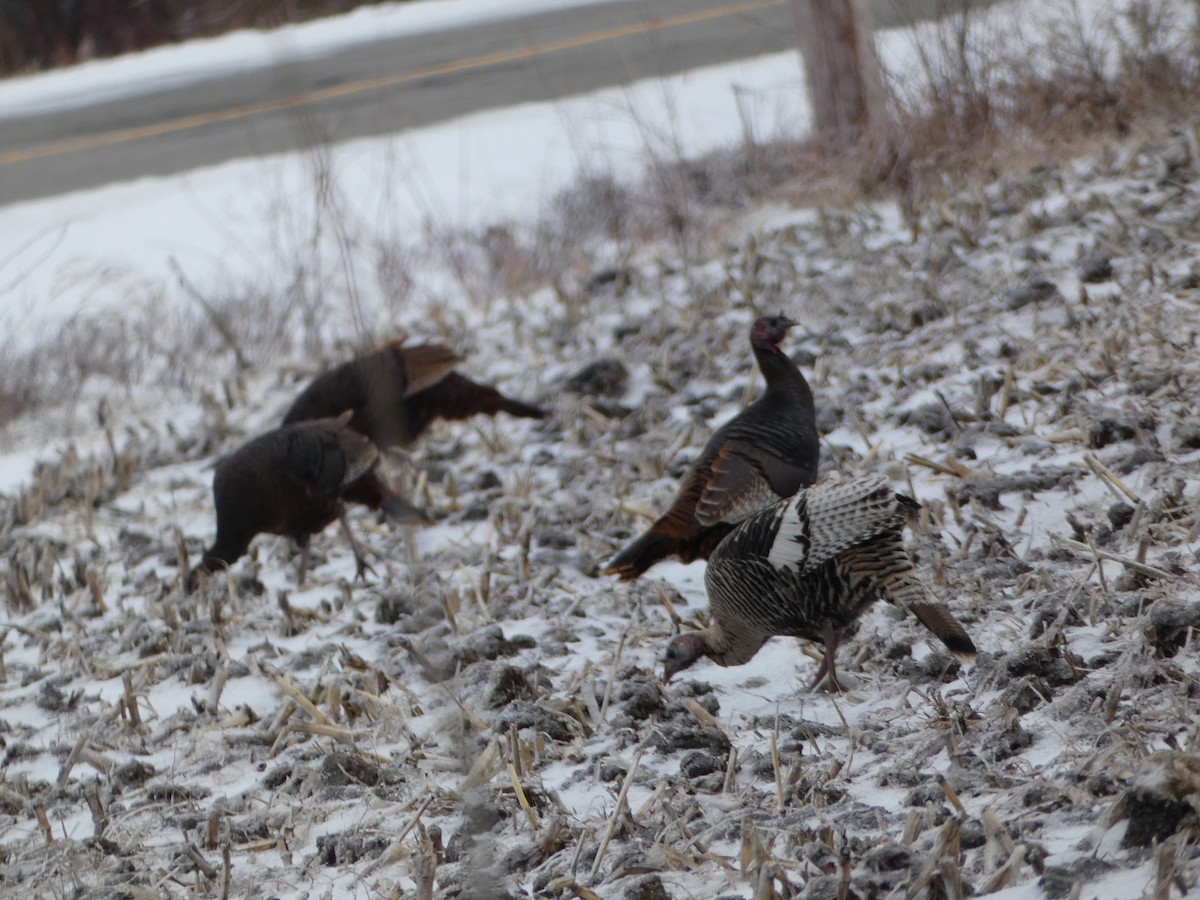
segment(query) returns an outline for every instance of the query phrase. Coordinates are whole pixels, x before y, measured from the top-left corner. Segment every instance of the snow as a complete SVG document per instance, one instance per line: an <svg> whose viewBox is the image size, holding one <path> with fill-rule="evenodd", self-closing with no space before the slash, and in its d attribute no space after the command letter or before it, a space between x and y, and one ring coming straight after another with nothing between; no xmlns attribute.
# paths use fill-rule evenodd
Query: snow
<svg viewBox="0 0 1200 900"><path fill-rule="evenodd" d="M1021 215L996 204L975 247L940 225L979 197L951 198L913 239L895 203L869 204L830 224L838 212L758 208L704 242L707 258L665 241L619 254L629 285L595 284L572 298L494 286L485 310L440 269L415 274L435 285L399 309L380 293L364 298L372 335L396 326L427 339L470 340L469 372L552 409L546 424L507 419L438 425L392 473L428 472L423 501L446 517L423 531L393 528L358 509L350 517L379 575L357 584L351 553L334 527L314 538L311 583L296 588L296 554L285 540L261 536L228 581L193 596L178 589L178 534L192 561L212 537L212 459L275 422L320 358L287 360L291 370L236 373L212 359L213 396L137 383L111 409L112 441L89 413L71 415L71 439L47 441L38 421L10 425L0 478L6 501L0 726L6 749L0 805L0 874L49 893L155 890L168 883L219 893L222 845L230 847L234 895L373 895L414 890L426 855L437 859L438 895L470 896L472 878L522 896L563 896L573 882L619 898L646 872L658 872L671 896L757 895L760 864L796 889L821 877L845 847L855 876L902 894L951 833L997 817L1005 832L953 854L976 893L1009 857L1004 840L1030 848L993 897L1042 897L1042 869L1080 883L1082 897L1140 897L1156 891L1152 854L1123 846L1122 795L1152 751L1195 754L1197 641L1168 654L1153 642L1170 602L1195 607L1199 470L1193 445L1195 290L1152 271L1137 228L1159 227L1180 237L1152 260L1159 271L1185 275L1200 257L1196 195L1159 179L1179 145L1166 138L1113 161L1106 151L1045 176L1036 201L1042 231L1023 242L1008 239ZM774 638L747 666L723 669L704 661L660 690L658 658L673 629L664 597L688 628L702 619L703 565L665 562L632 586L598 576L598 565L670 501L679 467L760 380L744 340L758 298L752 272L804 323L789 342L817 355L805 372L836 427L825 436L824 469L884 475L925 503L930 525L909 537L919 574L962 620L981 650L976 664L958 668L908 616L873 606L838 655L845 695L807 694L816 650ZM796 58L791 54L603 92L590 98L474 116L439 128L330 148L335 181L353 227L388 240L537 217L546 200L583 173L641 171L647 154L698 153L742 138L735 103L751 98L756 135L781 135L805 120ZM311 159L279 156L3 208L5 323L30 341L81 312L126 315L182 303L169 260L209 293L246 282L277 288L311 232ZM280 37L243 35L0 88L11 110L85 76L112 90L161 66L253 55L276 40L319 52L297 28ZM615 399L565 394L560 385L590 360L621 357L631 378ZM1093 454L1145 503L1138 530L1110 525L1115 490L1085 465ZM1076 247L1113 249L1112 285L1081 300ZM953 259L939 279L942 313L916 325L901 313L926 295L923 259ZM1060 298L1007 310L1004 288L1034 273L1055 281ZM469 7L449 0L383 10L402 27L425 27ZM1089 424L1132 411L1154 416L1154 429L1090 444ZM628 801L594 885L587 874L636 759ZM903 414L945 401L955 421L927 429ZM1059 482L1033 489L989 483L1042 470L1063 470ZM871 850L899 845L912 861L897 870L871 869ZM1200 876L1194 848L1171 839L1183 884ZM694 752L716 758L716 771L692 778L680 769ZM539 818L535 833L515 798L510 763ZM936 777L955 786L968 818L958 824ZM1142 558L1171 577L1135 579L1125 561ZM1080 533L1115 561L1058 546ZM220 873L214 882L187 861L189 844ZM980 399L980 384L1000 378L1012 392ZM46 848L35 810L48 812L56 842ZM897 63L901 34L884 36L885 61ZM1036 267L1019 264L1028 241L1045 251ZM787 801L777 809L773 737ZM348 17L336 29L346 39L368 19ZM291 701L285 682L306 696L317 715ZM108 815L101 829L88 806L94 794ZM725 782L723 739L738 755ZM86 751L56 786L74 746ZM398 836L426 800L419 828ZM350 330L332 322L330 344Z"/></svg>

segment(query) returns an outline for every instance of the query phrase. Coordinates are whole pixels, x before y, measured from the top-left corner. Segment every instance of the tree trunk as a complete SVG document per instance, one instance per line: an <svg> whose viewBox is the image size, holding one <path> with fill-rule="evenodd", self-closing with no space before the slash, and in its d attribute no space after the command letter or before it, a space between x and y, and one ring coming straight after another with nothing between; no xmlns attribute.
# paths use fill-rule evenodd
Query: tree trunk
<svg viewBox="0 0 1200 900"><path fill-rule="evenodd" d="M804 62L812 108L814 136L832 153L848 150L863 139L886 141L886 93L876 53L869 13L863 0L793 0L796 31Z"/></svg>

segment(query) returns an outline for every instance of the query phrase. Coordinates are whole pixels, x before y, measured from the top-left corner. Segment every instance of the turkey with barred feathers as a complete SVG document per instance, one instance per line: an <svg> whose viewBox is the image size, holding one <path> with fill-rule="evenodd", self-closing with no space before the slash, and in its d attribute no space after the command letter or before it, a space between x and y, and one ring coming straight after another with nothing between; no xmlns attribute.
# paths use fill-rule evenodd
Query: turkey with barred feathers
<svg viewBox="0 0 1200 900"><path fill-rule="evenodd" d="M917 578L902 541L903 526L920 510L916 501L895 493L882 477L867 477L813 486L744 519L711 553L705 575L712 624L705 630L680 634L670 642L665 657L664 682L705 656L722 666L744 665L773 635L792 636L825 644L824 659L809 690L816 688L827 675L834 690L839 690L834 660L840 637L872 602L881 598L911 612L958 657L969 658L976 654L973 641L947 608Z"/></svg>

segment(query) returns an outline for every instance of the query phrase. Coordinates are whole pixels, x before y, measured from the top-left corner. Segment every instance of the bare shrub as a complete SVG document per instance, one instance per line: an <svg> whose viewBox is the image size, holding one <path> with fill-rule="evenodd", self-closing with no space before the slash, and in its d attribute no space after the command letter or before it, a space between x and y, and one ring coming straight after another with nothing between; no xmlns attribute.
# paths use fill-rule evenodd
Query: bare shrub
<svg viewBox="0 0 1200 900"><path fill-rule="evenodd" d="M941 19L932 42L916 41L921 76L908 82L909 90L896 96L901 147L891 179L917 198L938 195L947 184L974 173L982 174L1070 156L1101 140L1124 137L1136 123L1178 121L1183 110L1194 110L1200 100L1200 74L1196 63L1197 37L1195 21L1169 0L1130 0L1088 23L1076 3L1060 7L1060 15L1036 35L997 29L993 23L968 14L967 0L949 0L955 7Z"/></svg>
<svg viewBox="0 0 1200 900"><path fill-rule="evenodd" d="M494 294L525 291L546 285L559 285L575 276L627 267L640 247L657 240L670 239L688 246L710 233L715 215L747 209L769 193L799 177L810 159L802 145L781 140L722 149L696 158L654 159L639 181L624 185L609 174L586 176L556 194L531 228L510 222L495 224L471 233L440 233L436 241L443 259L467 293L484 303Z"/></svg>
<svg viewBox="0 0 1200 900"><path fill-rule="evenodd" d="M354 324L361 318L330 281L337 277L307 257L293 265L281 285L244 284L208 295L196 288L176 266L182 297L145 297L125 307L98 314L79 313L39 335L6 344L0 352L0 414L6 423L43 407L63 404L72 409L79 401L144 384L185 389L205 387L197 381L220 379L246 369L274 366L291 357L320 358L347 333L355 334ZM374 336L359 336L368 343Z"/></svg>

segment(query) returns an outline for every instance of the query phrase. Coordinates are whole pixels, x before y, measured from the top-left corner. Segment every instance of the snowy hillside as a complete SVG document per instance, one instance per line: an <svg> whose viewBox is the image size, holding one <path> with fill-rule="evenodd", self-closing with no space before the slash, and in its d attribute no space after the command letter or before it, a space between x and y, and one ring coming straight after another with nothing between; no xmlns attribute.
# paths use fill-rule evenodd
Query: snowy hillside
<svg viewBox="0 0 1200 900"><path fill-rule="evenodd" d="M438 426L410 458L388 462L442 518L424 531L399 530L357 511L352 520L379 576L355 584L351 550L335 527L316 538L308 586L297 590L295 549L268 535L212 590L187 596L179 587L183 556L194 562L214 535L210 482L214 457L274 423L321 360L279 371L262 368L195 390L121 394L77 426L76 440L4 503L5 606L0 674L0 878L23 896L501 897L1182 896L1200 877L1194 834L1200 786L1200 595L1193 570L1200 541L1198 173L1195 141L1180 136L963 192L912 231L891 205L817 211L759 210L728 227L706 257L655 244L612 270L576 273L561 290L499 298L484 311L411 306L395 314L417 339L447 339L470 354L464 371L554 411L545 424L503 419ZM755 313L781 309L802 323L787 343L817 394L827 470L882 473L925 505L927 522L909 541L921 575L965 624L982 653L961 668L911 619L877 605L838 654L847 694L807 694L817 649L777 638L743 668L699 664L664 688L658 658L677 625L704 621L702 565L661 564L629 587L597 574L604 561L662 509L706 436L759 389L746 335Z"/></svg>

